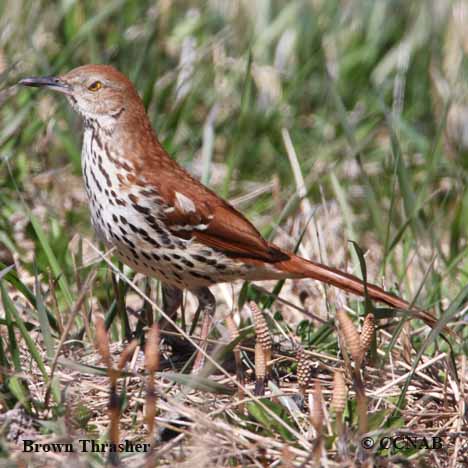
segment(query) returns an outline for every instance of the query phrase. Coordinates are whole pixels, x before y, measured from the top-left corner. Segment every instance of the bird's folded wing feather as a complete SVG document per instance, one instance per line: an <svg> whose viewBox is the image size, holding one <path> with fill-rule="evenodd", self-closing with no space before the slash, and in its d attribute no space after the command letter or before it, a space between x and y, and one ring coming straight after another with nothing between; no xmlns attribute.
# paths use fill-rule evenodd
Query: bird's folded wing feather
<svg viewBox="0 0 468 468"><path fill-rule="evenodd" d="M289 257L278 249L266 242L254 226L240 213L210 190L202 186L192 178L184 190L167 190L165 199L170 202L166 215L168 226L173 234L186 239L193 238L208 246L222 251L232 257L249 258L269 262L273 262L285 260Z"/></svg>

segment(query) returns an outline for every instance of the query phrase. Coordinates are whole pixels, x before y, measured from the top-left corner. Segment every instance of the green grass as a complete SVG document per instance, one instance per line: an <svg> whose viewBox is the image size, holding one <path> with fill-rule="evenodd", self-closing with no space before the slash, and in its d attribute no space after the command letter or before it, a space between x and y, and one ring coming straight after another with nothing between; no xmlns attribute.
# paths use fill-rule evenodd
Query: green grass
<svg viewBox="0 0 468 468"><path fill-rule="evenodd" d="M94 242L80 178L81 125L62 97L14 86L23 76L59 74L86 63L111 63L131 78L139 91L159 137L170 154L224 197L233 200L259 189L261 193L238 205L266 236L292 248L301 240L300 253L361 274L362 257L346 241L355 241L365 254L368 281L379 282L441 318L434 331L420 330L418 321L403 325L394 318L379 322L378 348L363 379L370 394L408 372L407 376L381 398L370 398L370 430L392 435L410 423L412 432L461 431L463 417L454 388L463 395L467 334L462 321L467 302L468 256L468 143L456 135L458 126L468 129L460 109L468 109L468 51L462 49L464 29L451 2L444 7L424 1L273 1L89 1L51 2L3 0L0 11L0 413L22 407L35 422L35 437L72 437L73 430L107 440L107 379L94 349L93 316L104 313L111 342L121 351L130 326L140 339L148 324L137 317L140 310L153 312L122 278L114 278L107 262L88 259L96 254L85 239ZM206 407L188 398L187 378L166 372L159 389L171 405L186 404L188 418L196 422L181 443L188 452L199 444L222 451L223 422L227 424L239 449L249 454L218 453L220 466L271 462L282 455L278 444L287 444L297 456L292 466L300 466L309 453L304 434L312 434L306 411L295 413L284 399L250 400L244 411L226 397L235 387L223 391L210 375L191 386L210 402ZM307 281L301 291L313 300L312 312L325 322L284 318L294 310L276 299L276 295L310 311L300 300L300 293L287 283L273 287L274 299L251 285L234 289L233 307L253 298L268 307L279 353L290 357L275 366L276 386L283 391L294 381L293 344L301 343L323 356L319 366L325 402L330 403L330 368L343 365L332 318L343 299ZM122 406L126 434L137 439L145 437L142 415L144 389L141 364L120 379L126 390ZM300 201L282 130L288 130L304 180L312 212ZM349 429L350 460L359 450L355 402L351 396L345 416ZM18 444L8 439L7 425L0 427L0 457L22 457ZM449 437L438 459L464 461L460 441ZM137 277L137 284L151 299L161 304L158 282ZM415 422L411 413L422 414L427 404L428 411L452 411L453 421L441 416L424 423ZM434 463L434 452L376 453L390 460L396 455ZM338 461L334 432L325 429L324 449L329 461ZM230 308L229 289L216 289L219 319ZM351 298L347 303L360 323L364 307ZM188 332L193 303L187 297L187 313L179 323ZM243 430L266 439L250 439L245 446L237 436ZM439 332L447 322L455 334L444 341ZM106 457L86 457L91 466L103 466ZM193 63L181 63L181 55L192 47ZM414 372L418 365L433 358L435 362L423 371ZM217 405L231 402L234 410L223 412ZM68 399L69 386L84 397ZM175 458L163 451L161 458L175 464ZM94 381L105 390L93 393ZM251 325L244 313L241 325ZM84 287L95 270L91 286ZM372 371L380 368L382 380ZM16 267L6 271L14 258ZM213 435L205 440L199 433Z"/></svg>

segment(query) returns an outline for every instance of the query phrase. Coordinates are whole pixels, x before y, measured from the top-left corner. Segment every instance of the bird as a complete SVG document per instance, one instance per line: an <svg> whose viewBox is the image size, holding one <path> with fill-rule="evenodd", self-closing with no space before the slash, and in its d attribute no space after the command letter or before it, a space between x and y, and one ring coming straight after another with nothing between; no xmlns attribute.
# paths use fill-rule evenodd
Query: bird
<svg viewBox="0 0 468 468"><path fill-rule="evenodd" d="M299 256L264 239L252 223L229 203L201 183L169 156L156 135L141 99L131 80L111 65L89 64L81 66L61 75L23 78L19 83L24 86L46 88L64 95L72 107L82 118L84 131L81 158L83 178L90 209L91 221L99 239L115 252L116 257L135 271L160 280L163 292L163 307L169 316L174 316L182 302L183 291L188 290L197 297L199 310L203 317L201 335L202 349L206 349L207 340L216 306L216 300L209 288L214 284L242 280L254 281L311 278L359 296L365 296L398 309L411 310L410 303L374 284L366 283L354 275ZM204 353L198 352L193 368L196 373L204 364ZM433 323L433 317L427 313L422 316L428 323Z"/></svg>

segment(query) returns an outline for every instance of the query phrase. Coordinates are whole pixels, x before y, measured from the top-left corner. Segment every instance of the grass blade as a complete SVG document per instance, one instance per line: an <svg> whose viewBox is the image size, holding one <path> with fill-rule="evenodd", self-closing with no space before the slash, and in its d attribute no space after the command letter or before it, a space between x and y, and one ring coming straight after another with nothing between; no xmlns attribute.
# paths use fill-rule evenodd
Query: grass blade
<svg viewBox="0 0 468 468"><path fill-rule="evenodd" d="M69 286L65 277L62 270L59 265L56 257L37 218L31 213L30 218L31 223L41 245L47 257L50 266L54 275L57 279L61 291L66 301L67 305L71 308L73 305L73 299L70 290Z"/></svg>

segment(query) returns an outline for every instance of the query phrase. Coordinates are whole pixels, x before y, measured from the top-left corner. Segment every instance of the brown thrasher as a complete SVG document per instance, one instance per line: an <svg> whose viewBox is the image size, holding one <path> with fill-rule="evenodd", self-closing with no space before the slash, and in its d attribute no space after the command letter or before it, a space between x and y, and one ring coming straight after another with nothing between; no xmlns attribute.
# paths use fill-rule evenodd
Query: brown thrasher
<svg viewBox="0 0 468 468"><path fill-rule="evenodd" d="M364 283L355 276L321 264L304 259L265 240L251 223L228 203L200 183L169 157L156 137L141 100L131 82L115 68L105 65L84 65L58 77L34 77L21 80L21 85L37 87L43 86L64 94L74 109L82 116L84 123L84 138L82 152L82 169L91 212L92 223L99 237L110 247L114 247L116 256L136 271L157 278L162 282L165 295L165 312L172 316L181 304L183 289L187 289L197 296L203 316L202 339L205 345L215 307L215 299L208 287L214 284L240 279L253 281L292 278L311 278L359 295L364 296ZM367 284L369 297L400 309L409 309L409 303L387 292L376 285ZM199 353L195 368L201 367L202 359Z"/></svg>

